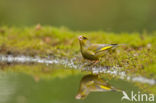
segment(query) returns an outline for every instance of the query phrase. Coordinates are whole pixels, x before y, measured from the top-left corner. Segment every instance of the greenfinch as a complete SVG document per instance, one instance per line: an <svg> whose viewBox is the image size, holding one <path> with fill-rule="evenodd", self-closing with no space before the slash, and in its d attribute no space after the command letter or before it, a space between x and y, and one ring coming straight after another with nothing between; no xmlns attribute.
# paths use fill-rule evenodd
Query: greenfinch
<svg viewBox="0 0 156 103"><path fill-rule="evenodd" d="M79 36L78 38L79 40L81 53L85 60L86 59L91 60L98 61L100 57L104 56L106 51L110 50L118 46L118 44L94 44L90 43L87 37L83 36Z"/></svg>
<svg viewBox="0 0 156 103"><path fill-rule="evenodd" d="M116 91L121 92L121 90L115 88L108 84L107 81L102 78L101 79L98 75L94 75L90 74L91 75L87 75L82 78L80 82L80 85L79 90L75 98L78 99L85 99L88 95L90 92L99 92L112 91Z"/></svg>

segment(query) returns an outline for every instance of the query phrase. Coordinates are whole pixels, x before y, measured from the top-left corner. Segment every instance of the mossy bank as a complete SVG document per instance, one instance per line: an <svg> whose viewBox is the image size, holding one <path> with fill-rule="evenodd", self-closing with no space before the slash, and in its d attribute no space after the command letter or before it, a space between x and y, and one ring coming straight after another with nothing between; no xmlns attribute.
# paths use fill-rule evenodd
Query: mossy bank
<svg viewBox="0 0 156 103"><path fill-rule="evenodd" d="M64 27L58 28L47 26L36 26L32 27L19 28L13 27L0 27L0 54L5 54L5 55L9 54L16 55L24 55L45 57L50 56L68 58L75 58L77 59L79 63L84 62L84 61L81 55L80 50L78 38L79 35L84 35L88 37L92 42L97 43L106 43L110 44L113 43L122 44L126 44L115 49L117 50L112 53L110 53L104 56L101 60L100 65L111 66L119 66L124 68L126 72L131 73L133 73L152 78L156 78L156 48L155 50L156 44L156 32L151 33L149 34L145 32L141 33L121 33L119 34L101 31L86 32L72 31Z"/></svg>

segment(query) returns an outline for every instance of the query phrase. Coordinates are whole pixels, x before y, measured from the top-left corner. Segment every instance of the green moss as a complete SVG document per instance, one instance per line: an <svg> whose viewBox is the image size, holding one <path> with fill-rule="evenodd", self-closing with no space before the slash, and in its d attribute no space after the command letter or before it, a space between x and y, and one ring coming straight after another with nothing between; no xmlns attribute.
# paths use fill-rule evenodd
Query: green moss
<svg viewBox="0 0 156 103"><path fill-rule="evenodd" d="M13 55L17 55L21 54L33 56L36 55L47 57L45 56L51 55L61 57L72 58L76 57L77 58L79 63L81 62L81 56L79 48L79 43L77 38L79 35L83 35L87 36L90 40L91 42L98 43L112 43L125 44L127 45L122 45L116 49L116 51L112 53L108 54L101 59L101 65L108 65L112 66L113 65L117 65L123 67L129 73L134 73L143 75L147 77L151 77L156 78L156 48L155 50L156 44L156 32L150 33L152 34L142 33L123 33L117 34L113 33L109 33L101 31L83 33L81 32L74 32L64 27L60 28L46 26L36 29L36 27L24 28L15 28L1 27L2 32L0 32L0 53L6 54L8 53L12 53Z"/></svg>

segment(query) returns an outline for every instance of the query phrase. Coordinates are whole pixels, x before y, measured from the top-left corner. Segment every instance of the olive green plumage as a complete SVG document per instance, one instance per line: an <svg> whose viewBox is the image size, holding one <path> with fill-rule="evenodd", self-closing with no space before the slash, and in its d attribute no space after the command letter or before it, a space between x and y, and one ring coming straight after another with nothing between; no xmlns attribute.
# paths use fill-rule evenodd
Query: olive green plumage
<svg viewBox="0 0 156 103"><path fill-rule="evenodd" d="M102 78L101 78L97 75L93 75L89 74L91 75L87 75L82 78L80 82L80 85L78 93L76 96L76 99L83 99L87 97L90 92L98 92L113 91L122 91L120 90L115 88L108 84L107 81Z"/></svg>
<svg viewBox="0 0 156 103"><path fill-rule="evenodd" d="M105 52L114 48L117 47L117 44L94 44L90 43L88 39L84 36L79 36L80 47L82 56L86 59L91 60L99 60L99 58L105 55Z"/></svg>

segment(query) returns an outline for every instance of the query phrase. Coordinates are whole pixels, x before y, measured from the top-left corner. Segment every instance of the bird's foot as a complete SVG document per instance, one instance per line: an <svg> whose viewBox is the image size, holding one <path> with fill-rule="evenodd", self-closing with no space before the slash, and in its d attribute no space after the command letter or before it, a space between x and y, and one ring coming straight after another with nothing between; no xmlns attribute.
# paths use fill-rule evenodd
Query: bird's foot
<svg viewBox="0 0 156 103"><path fill-rule="evenodd" d="M95 66L98 62L99 64L99 60L94 61L92 62L92 66Z"/></svg>

